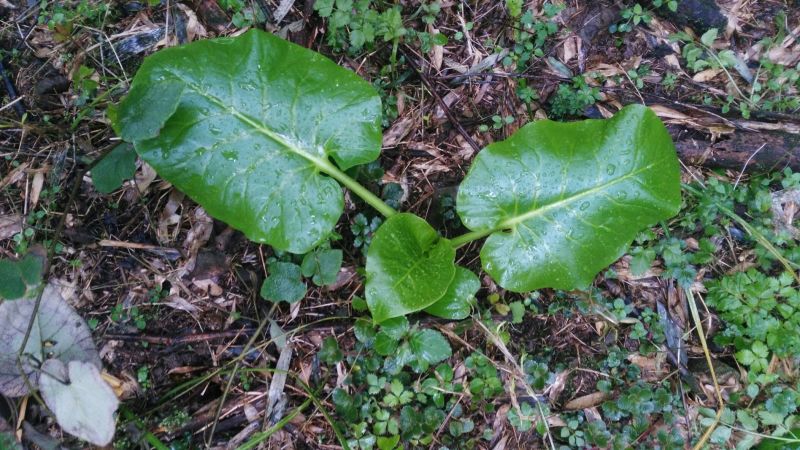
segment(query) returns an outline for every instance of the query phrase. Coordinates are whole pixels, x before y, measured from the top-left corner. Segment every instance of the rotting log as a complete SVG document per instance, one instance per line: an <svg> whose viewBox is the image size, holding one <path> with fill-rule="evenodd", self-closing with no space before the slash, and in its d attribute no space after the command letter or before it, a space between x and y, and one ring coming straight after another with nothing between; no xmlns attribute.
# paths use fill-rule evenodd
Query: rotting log
<svg viewBox="0 0 800 450"><path fill-rule="evenodd" d="M711 168L720 168L750 172L763 172L780 171L787 167L796 172L800 172L800 135L781 132L756 132L736 131L726 139L715 142L695 139L678 140L675 144L680 159L688 164L700 165Z"/></svg>

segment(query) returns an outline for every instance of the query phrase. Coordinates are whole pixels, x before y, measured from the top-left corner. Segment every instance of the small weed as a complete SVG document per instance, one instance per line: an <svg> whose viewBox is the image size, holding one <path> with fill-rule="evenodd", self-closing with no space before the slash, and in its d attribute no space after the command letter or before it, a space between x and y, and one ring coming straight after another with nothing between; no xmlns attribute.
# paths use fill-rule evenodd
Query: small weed
<svg viewBox="0 0 800 450"><path fill-rule="evenodd" d="M442 361L450 356L450 347L445 338L435 330L413 328L405 318L387 321L377 330L368 320L357 320L355 327L355 335L358 342L355 356L341 354L334 342L324 342L320 354L320 360L327 364L342 361L352 369L344 388L334 389L332 401L340 418L346 422L344 428L351 448L365 449L370 448L395 449L401 439L415 446L429 445L433 440L433 434L447 416L446 411L451 411L451 424L448 429L450 435L440 436L444 443L462 443L470 439L475 426L468 418L462 417L464 412L457 400L463 385L455 382L453 367Z"/></svg>
<svg viewBox="0 0 800 450"><path fill-rule="evenodd" d="M695 73L708 69L718 69L724 72L729 81L730 90L724 98L707 97L705 104L719 104L724 114L729 112L734 107L738 109L743 118L749 118L752 110L785 112L800 109L800 97L796 96L800 83L800 69L771 62L766 56L761 58L749 88L740 88L739 83L733 75L734 69L747 70L734 51L727 49L718 51L713 46L718 34L717 29L710 29L697 40L685 32L679 32L669 37L674 41L683 42L682 55L690 72ZM780 42L774 38L765 38L759 43L765 50L765 54Z"/></svg>
<svg viewBox="0 0 800 450"><path fill-rule="evenodd" d="M111 14L111 2L102 1L82 0L76 4L71 5L67 2L60 2L45 0L41 0L39 4L39 10L38 23L56 31L56 38L63 40L69 37L76 25L84 25L102 29L104 23L114 18Z"/></svg>
<svg viewBox="0 0 800 450"><path fill-rule="evenodd" d="M642 64L638 68L634 69L629 69L626 73L628 79L635 85L636 89L640 89L644 88L644 77L650 74L651 69L650 65Z"/></svg>
<svg viewBox="0 0 800 450"><path fill-rule="evenodd" d="M707 303L718 311L726 326L716 337L716 342L722 345L733 345L736 350L736 357L739 362L749 368L748 378L753 382L762 381L759 376L767 371L771 354L782 358L800 353L800 304L800 291L794 288L794 278L786 272L776 276L769 276L755 269L751 269L746 272L739 272L708 283Z"/></svg>
<svg viewBox="0 0 800 450"><path fill-rule="evenodd" d="M218 0L220 7L225 10L233 13L231 20L233 25L238 28L248 27L266 22L266 17L264 12L261 7L248 5L248 3L244 0Z"/></svg>
<svg viewBox="0 0 800 450"><path fill-rule="evenodd" d="M354 237L354 246L361 249L362 253L366 255L368 249L372 239L372 236L382 223L383 222L380 217L376 216L369 220L364 214L360 213L355 216L351 225L351 231Z"/></svg>
<svg viewBox="0 0 800 450"><path fill-rule="evenodd" d="M631 31L633 27L641 23L648 24L652 21L652 15L650 11L643 8L639 2L634 5L623 9L620 14L623 20L615 24L612 24L609 28L610 33L625 33Z"/></svg>
<svg viewBox="0 0 800 450"><path fill-rule="evenodd" d="M678 74L674 72L667 72L662 79L661 84L666 91L670 92L674 91L677 86Z"/></svg>
<svg viewBox="0 0 800 450"><path fill-rule="evenodd" d="M152 386L150 378L150 374L148 366L143 365L138 368L136 374L136 379L140 386L144 390L149 390Z"/></svg>
<svg viewBox="0 0 800 450"><path fill-rule="evenodd" d="M491 130L501 130L504 126L509 125L514 122L515 118L512 116L507 116L493 115L491 119L492 119ZM484 132L489 132L490 126L486 124L479 125L479 131Z"/></svg>
<svg viewBox="0 0 800 450"><path fill-rule="evenodd" d="M572 79L572 83L561 83L551 102L550 113L556 118L560 119L582 115L586 109L602 97L597 87L589 86L583 76L577 76Z"/></svg>
<svg viewBox="0 0 800 450"><path fill-rule="evenodd" d="M185 410L175 410L169 415L165 417L160 421L159 425L171 433L179 429L188 423L191 417Z"/></svg>
<svg viewBox="0 0 800 450"><path fill-rule="evenodd" d="M506 66L516 65L519 70L524 70L533 58L540 58L544 56L544 46L548 38L558 33L559 28L557 23L552 19L560 12L563 6L547 2L543 4L544 19L539 19L531 9L520 15L513 31L512 39L514 44L509 55L504 58L503 63Z"/></svg>
<svg viewBox="0 0 800 450"><path fill-rule="evenodd" d="M139 308L135 306L130 308L125 308L121 303L114 306L111 312L111 320L118 323L123 323L132 321L139 330L143 330L146 328L147 322L146 318Z"/></svg>

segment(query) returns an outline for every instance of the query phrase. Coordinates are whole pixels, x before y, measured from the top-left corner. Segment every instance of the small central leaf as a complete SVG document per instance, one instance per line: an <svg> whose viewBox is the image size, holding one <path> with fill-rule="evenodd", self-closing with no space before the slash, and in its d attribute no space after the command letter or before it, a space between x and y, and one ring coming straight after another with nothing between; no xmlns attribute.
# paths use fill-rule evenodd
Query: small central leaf
<svg viewBox="0 0 800 450"><path fill-rule="evenodd" d="M355 74L316 53L261 31L252 30L239 37L199 41L180 47L165 50L148 57L137 73L129 93L116 111L115 128L125 140L133 142L137 153L163 177L200 204L213 216L244 232L252 240L295 253L306 253L326 238L343 211L343 194L335 178L344 174L340 171L377 159L381 146L380 97L370 85Z"/></svg>
<svg viewBox="0 0 800 450"><path fill-rule="evenodd" d="M433 304L444 296L454 278L456 269L454 262L455 250L448 240L440 237L436 231L424 220L412 214L404 213L392 216L375 233L368 251L366 267L367 276L366 289L366 300L375 322L379 323L385 320L421 310Z"/></svg>
<svg viewBox="0 0 800 450"><path fill-rule="evenodd" d="M489 235L481 251L483 268L505 289L521 292L547 287L567 290L586 287L600 270L622 256L638 231L678 213L680 203L680 171L674 147L667 131L655 114L645 107L634 105L625 108L611 119L564 123L542 120L525 126L507 140L490 145L476 157L458 192L457 209L462 221L469 229Z"/></svg>

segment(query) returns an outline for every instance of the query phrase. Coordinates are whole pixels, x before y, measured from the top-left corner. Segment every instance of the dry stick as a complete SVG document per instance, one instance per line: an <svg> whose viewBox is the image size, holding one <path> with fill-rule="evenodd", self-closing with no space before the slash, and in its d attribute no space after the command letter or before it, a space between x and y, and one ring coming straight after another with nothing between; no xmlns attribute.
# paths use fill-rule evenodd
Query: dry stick
<svg viewBox="0 0 800 450"><path fill-rule="evenodd" d="M255 329L246 327L236 330L230 330L217 332L199 333L195 333L174 337L133 334L107 334L103 337L107 339L129 342L146 342L150 344L168 346L184 345L199 342L204 342L216 339L225 339L236 338L240 336L249 336Z"/></svg>
<svg viewBox="0 0 800 450"><path fill-rule="evenodd" d="M16 109L16 104L22 101L24 97L25 96L20 96L0 108L0 112L10 107L15 107Z"/></svg>
<svg viewBox="0 0 800 450"><path fill-rule="evenodd" d="M228 381L220 399L220 401L215 413L215 417L210 432L206 441L206 446L211 447L212 440L228 394L231 388L240 364L241 360L237 360L231 373L228 379ZM245 345L242 350L242 355L246 355L255 342L261 334L277 306L275 302L272 307L262 320L258 327Z"/></svg>
<svg viewBox="0 0 800 450"><path fill-rule="evenodd" d="M737 190L736 189L747 167L751 161L766 145L764 142L757 150L751 154L744 164L741 170L734 183L733 190Z"/></svg>
<svg viewBox="0 0 800 450"><path fill-rule="evenodd" d="M456 118L446 103L439 95L432 84L413 58L405 51L401 49L401 53L406 57L406 60L411 67L418 75L423 83L435 98L443 110L448 119L476 153L482 149L467 132Z"/></svg>
<svg viewBox="0 0 800 450"><path fill-rule="evenodd" d="M503 355L507 362L511 365L513 370L511 376L512 389L509 393L512 404L519 413L520 417L524 416L516 400L516 397L513 392L513 386L515 386L516 380L519 380L530 397L536 400L536 404L541 418L546 430L546 436L548 439L551 449L556 449L547 419L537 395L526 381L524 375L525 372L511 354L503 342L480 320L475 320L474 322L488 338L491 342Z"/></svg>
<svg viewBox="0 0 800 450"><path fill-rule="evenodd" d="M6 72L1 58L0 60L0 77L2 77L6 91L11 102L7 106L13 105L13 107L16 112L20 117L24 116L26 112L25 108L23 104L18 101L22 99L17 94L16 90L13 83Z"/></svg>
<svg viewBox="0 0 800 450"><path fill-rule="evenodd" d="M693 320L695 323L695 328L702 346L706 361L709 368L716 394L717 394L718 408L714 421L707 429L693 448L693 450L700 450L707 441L720 422L725 406L714 368L706 341L701 319L700 319L695 302L694 295L688 287L685 291Z"/></svg>

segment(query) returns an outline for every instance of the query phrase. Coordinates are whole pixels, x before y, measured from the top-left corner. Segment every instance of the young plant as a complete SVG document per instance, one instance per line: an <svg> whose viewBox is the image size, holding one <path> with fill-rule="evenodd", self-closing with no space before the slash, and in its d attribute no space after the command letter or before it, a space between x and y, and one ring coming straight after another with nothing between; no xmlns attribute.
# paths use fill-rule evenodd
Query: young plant
<svg viewBox="0 0 800 450"><path fill-rule="evenodd" d="M137 73L128 95L111 114L116 131L163 177L203 206L210 214L244 232L252 240L294 253L308 253L328 237L344 208L341 184L387 218L374 234L366 256L366 302L376 323L422 310L451 319L464 318L479 284L477 275L455 264L456 249L474 240L487 238L480 255L484 270L501 286L516 293L547 287L567 290L588 287L597 272L621 256L640 229L675 215L680 205L679 167L674 147L664 126L650 109L636 105L627 107L611 119L566 123L540 121L524 126L505 141L489 145L476 158L457 195L457 213L469 232L452 240L444 238L423 219L409 213L398 213L344 171L376 160L381 150L381 100L370 84L318 54L255 29L238 37L202 41L150 55Z"/></svg>

